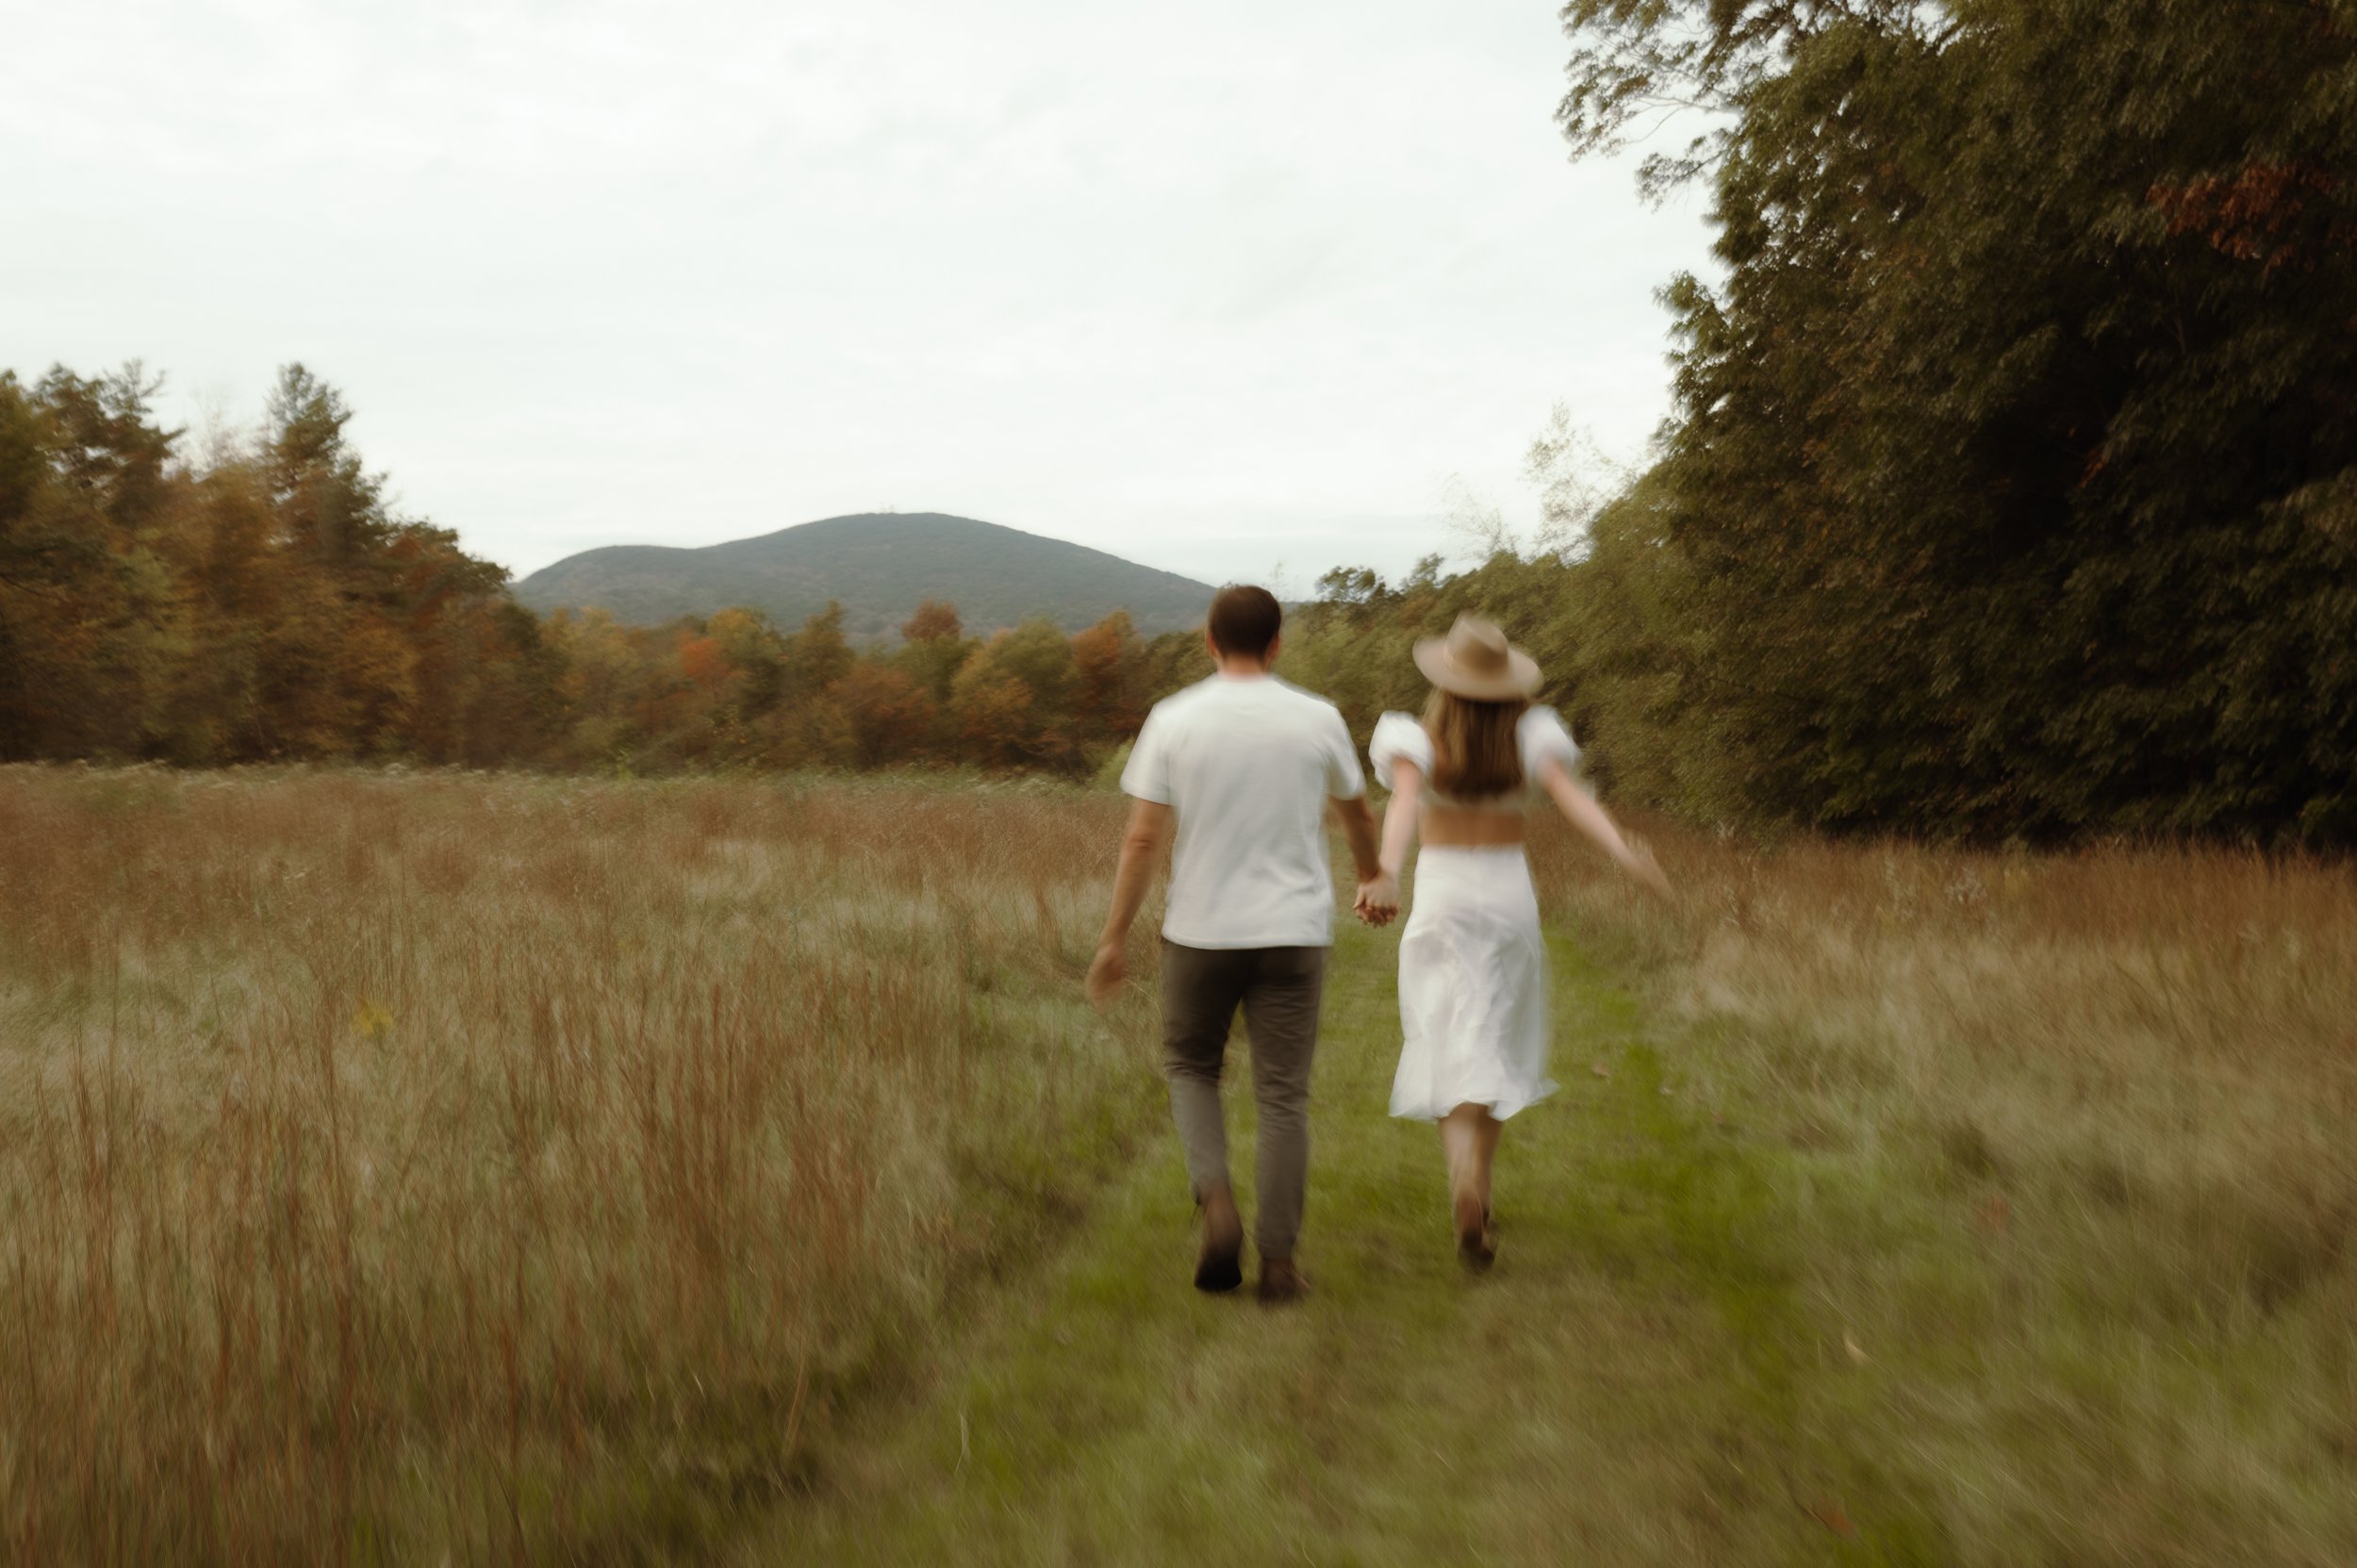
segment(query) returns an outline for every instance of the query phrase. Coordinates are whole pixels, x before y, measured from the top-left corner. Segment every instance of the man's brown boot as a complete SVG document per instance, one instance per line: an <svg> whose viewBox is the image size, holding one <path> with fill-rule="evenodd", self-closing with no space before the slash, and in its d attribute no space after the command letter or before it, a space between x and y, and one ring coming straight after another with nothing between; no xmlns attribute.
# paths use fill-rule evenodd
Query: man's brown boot
<svg viewBox="0 0 2357 1568"><path fill-rule="evenodd" d="M1243 1282L1241 1257L1244 1236L1242 1222L1228 1188L1214 1189L1200 1199L1205 1230L1195 1274L1195 1288L1213 1294L1235 1290Z"/></svg>
<svg viewBox="0 0 2357 1568"><path fill-rule="evenodd" d="M1310 1294L1310 1285L1306 1277L1291 1259L1271 1259L1263 1257L1257 1295L1261 1304L1276 1305L1295 1301Z"/></svg>

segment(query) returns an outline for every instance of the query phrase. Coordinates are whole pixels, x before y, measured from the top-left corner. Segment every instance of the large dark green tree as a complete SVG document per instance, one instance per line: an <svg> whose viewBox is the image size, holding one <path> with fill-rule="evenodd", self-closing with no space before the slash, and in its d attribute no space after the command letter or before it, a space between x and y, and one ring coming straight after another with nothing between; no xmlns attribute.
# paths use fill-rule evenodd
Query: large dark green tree
<svg viewBox="0 0 2357 1568"><path fill-rule="evenodd" d="M1772 814L1829 826L2060 834L2118 829L2357 838L2357 4L2349 0L1574 0L1562 13L1576 51L1560 120L1577 151L1608 150L1673 110L1706 115L1702 137L1646 166L1656 188L1706 179L1714 190L1722 282L1681 276L1664 293L1678 317L1677 404L1656 470L1599 522L1593 564L1653 583L1651 621L1615 629L1666 661L1644 699L1599 716L1628 737L1663 719L1681 725L1715 771L1677 794L1743 799Z"/></svg>

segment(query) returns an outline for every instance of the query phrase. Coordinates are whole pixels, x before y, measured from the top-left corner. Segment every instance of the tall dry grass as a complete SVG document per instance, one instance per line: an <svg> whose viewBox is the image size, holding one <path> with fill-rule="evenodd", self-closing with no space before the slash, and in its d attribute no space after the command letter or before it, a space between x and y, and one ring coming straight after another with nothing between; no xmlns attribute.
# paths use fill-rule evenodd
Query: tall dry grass
<svg viewBox="0 0 2357 1568"><path fill-rule="evenodd" d="M1141 1043L1116 1037L1077 1002L1120 805L1073 792L710 782L641 785L472 776L191 775L0 769L0 1555L14 1560L293 1561L635 1556L799 1483L814 1439L850 1390L889 1376L968 1279L1044 1240L1157 1103Z"/></svg>
<svg viewBox="0 0 2357 1568"><path fill-rule="evenodd" d="M1579 849L1551 834L1535 856L1554 913L1641 970L1687 1038L1668 1047L1681 1088L1730 1131L1784 1152L1773 1177L1795 1244L1788 1264L1821 1330L1814 1428L1920 1493L1939 1560L2121 1564L2357 1562L2357 870L2228 850L2109 848L2049 856L1799 841L1767 850L1659 826L1656 841L1681 895L1674 910L1645 909Z"/></svg>
<svg viewBox="0 0 2357 1568"><path fill-rule="evenodd" d="M807 1480L836 1413L906 1370L972 1282L1037 1250L1160 1114L1147 1042L1113 1033L1077 1000L1122 805L1069 789L0 769L0 1557L15 1560L631 1560L682 1547ZM1657 911L1558 831L1533 845L1549 913L1652 987L1672 1088L1717 1137L1705 1174L1739 1161L1772 1204L1739 1207L1815 1337L1781 1377L1806 1471L1920 1513L1859 1519L1895 1560L2109 1564L2357 1561L2357 882L2349 869L2222 851L2102 850L2041 857L1798 842L1768 850L1661 828L1655 834L1681 898Z"/></svg>

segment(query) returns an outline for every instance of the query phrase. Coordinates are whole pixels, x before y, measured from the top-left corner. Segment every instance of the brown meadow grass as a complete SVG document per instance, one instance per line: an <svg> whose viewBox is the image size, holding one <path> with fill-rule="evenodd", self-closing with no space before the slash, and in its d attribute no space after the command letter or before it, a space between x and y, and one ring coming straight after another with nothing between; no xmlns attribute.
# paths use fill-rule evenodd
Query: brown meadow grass
<svg viewBox="0 0 2357 1568"><path fill-rule="evenodd" d="M1641 911L1591 860L1552 835L1537 855L1554 915L1648 977L1650 996L1687 1036L1670 1067L1714 1118L1785 1151L1773 1184L1799 1243L1789 1263L1820 1329L1808 1419L1830 1444L1920 1496L1947 1561L2115 1563L2357 1562L2357 878L2349 867L2221 849L2110 847L2053 855L1797 841L1766 850L1662 826L1658 848L1681 896L1674 911Z"/></svg>
<svg viewBox="0 0 2357 1568"><path fill-rule="evenodd" d="M1076 999L1119 804L1076 792L721 783L620 784L472 776L191 775L0 769L0 1555L18 1560L229 1561L628 1555L795 1486L810 1435L860 1386L886 1378L970 1281L1030 1250L1078 1210L1091 1174L1116 1161L1155 1098L1133 1040L1114 1037Z"/></svg>
<svg viewBox="0 0 2357 1568"><path fill-rule="evenodd" d="M868 782L591 782L453 774L10 770L0 779L0 1553L25 1561L639 1560L688 1554L811 1484L829 1435L918 1369L996 1278L1018 1282L1161 1122L1146 1007L1091 1015L1078 987L1107 885L1120 800L1072 788ZM2357 1560L2356 1213L2357 882L2347 868L2222 850L2114 849L2054 856L1797 842L1769 849L1656 827L1678 901L1656 910L1558 830L1532 850L1550 918L1643 985L1677 1114L1718 1129L1760 1194L1729 1207L1799 1301L1815 1347L1779 1376L1821 1474L1920 1503L1920 1561L2118 1563Z"/></svg>

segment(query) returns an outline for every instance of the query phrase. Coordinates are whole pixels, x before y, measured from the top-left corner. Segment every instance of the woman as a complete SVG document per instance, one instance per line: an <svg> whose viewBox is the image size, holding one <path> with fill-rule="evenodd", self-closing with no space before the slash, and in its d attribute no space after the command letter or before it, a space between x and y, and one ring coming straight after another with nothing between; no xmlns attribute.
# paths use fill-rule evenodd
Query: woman
<svg viewBox="0 0 2357 1568"><path fill-rule="evenodd" d="M1397 877L1420 823L1425 845L1418 866L1415 901L1401 943L1399 992L1405 1039L1390 1106L1393 1115L1440 1122L1460 1259L1477 1271L1494 1261L1490 1174L1503 1122L1556 1087L1545 1075L1549 1042L1544 950L1533 885L1522 850L1526 804L1543 791L1574 825L1648 887L1666 896L1667 884L1648 850L1628 841L1574 774L1579 751L1554 709L1530 703L1541 682L1538 666L1487 621L1461 616L1446 637L1418 643L1414 660L1434 685L1421 722L1398 712L1384 715L1370 747L1376 775L1393 790L1384 823L1380 878L1360 897L1360 916L1380 924L1398 908Z"/></svg>

